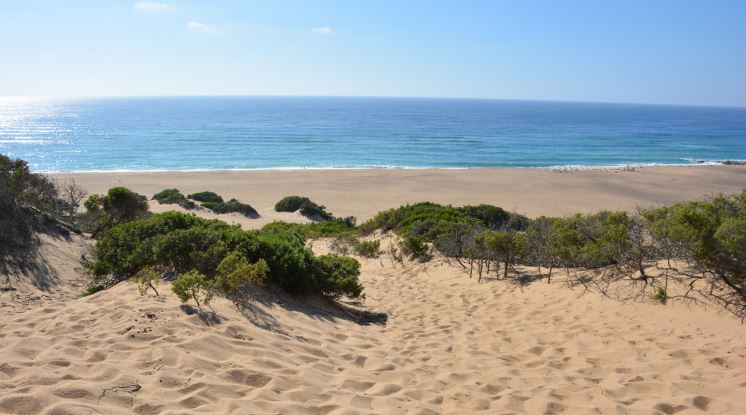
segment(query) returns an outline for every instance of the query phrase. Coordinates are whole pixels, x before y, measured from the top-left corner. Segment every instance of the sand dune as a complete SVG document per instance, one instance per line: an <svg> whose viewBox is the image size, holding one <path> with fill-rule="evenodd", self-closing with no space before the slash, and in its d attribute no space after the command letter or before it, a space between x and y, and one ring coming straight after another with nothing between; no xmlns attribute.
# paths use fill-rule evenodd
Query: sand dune
<svg viewBox="0 0 746 415"><path fill-rule="evenodd" d="M510 414L600 414L746 413L746 329L740 322L712 310L688 309L675 305L625 304L544 282L522 286L491 280L479 284L458 268L436 261L424 265L412 261L394 268L387 261L361 259L367 298L359 308L366 313L385 313L387 318L342 312L316 300L300 302L276 293L265 293L241 311L225 300L216 299L212 305L217 317L209 322L187 312L165 285L161 287L162 297L142 296L127 282L95 295L0 317L0 412L21 414L214 413L261 414ZM326 243L318 240L313 249L326 252Z"/></svg>
<svg viewBox="0 0 746 415"><path fill-rule="evenodd" d="M167 285L161 286L161 297L143 296L128 282L88 297L77 298L86 280L78 261L91 243L74 236L70 240L45 236L24 273L10 266L0 299L0 414L175 414L192 413L295 414L744 414L746 405L746 325L717 309L687 308L680 304L623 303L559 284L534 283L523 286L491 279L479 283L459 268L441 262L394 264L385 259L360 259L367 299L361 304L339 309L317 299L298 300L275 292L262 292L239 308L221 298L210 304L214 313L204 317L181 305ZM274 213L271 206L281 197L293 193L308 195L339 215L355 215L364 220L379 210L422 199L454 204L493 203L531 215L554 215L605 208L631 209L638 205L688 199L716 192L736 192L746 185L746 168L718 166L690 168L652 168L634 172L552 172L547 170L275 172L160 173L72 175L93 193L121 184L148 195L175 185L186 193L209 189L253 204L264 216L256 221L235 215L200 214L256 227L275 219L304 221L300 215ZM316 252L328 252L327 241L314 241ZM156 212L173 208L150 203Z"/></svg>

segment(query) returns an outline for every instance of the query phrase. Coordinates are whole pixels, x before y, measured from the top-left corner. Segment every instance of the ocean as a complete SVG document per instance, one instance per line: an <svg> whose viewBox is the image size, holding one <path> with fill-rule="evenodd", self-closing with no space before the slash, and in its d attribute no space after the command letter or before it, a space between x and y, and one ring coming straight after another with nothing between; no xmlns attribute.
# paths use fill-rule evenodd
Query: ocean
<svg viewBox="0 0 746 415"><path fill-rule="evenodd" d="M746 108L727 108L618 104L418 98L293 97L152 97L78 99L0 98L0 153L28 160L33 169L40 172L323 168L375 167L380 168L452 168L659 165L683 165L719 162L725 160L746 160Z"/></svg>

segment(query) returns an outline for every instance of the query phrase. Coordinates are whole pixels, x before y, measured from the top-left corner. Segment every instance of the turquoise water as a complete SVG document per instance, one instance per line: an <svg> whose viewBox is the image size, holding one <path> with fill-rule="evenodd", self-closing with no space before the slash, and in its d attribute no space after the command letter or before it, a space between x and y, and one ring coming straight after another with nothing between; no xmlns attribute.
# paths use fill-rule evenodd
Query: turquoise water
<svg viewBox="0 0 746 415"><path fill-rule="evenodd" d="M36 171L186 170L223 169L387 167L429 167L452 168L489 167L611 166L615 165L684 164L746 159L746 109L640 105L449 99L293 97L172 97L57 100L0 98L0 152L28 160Z"/></svg>

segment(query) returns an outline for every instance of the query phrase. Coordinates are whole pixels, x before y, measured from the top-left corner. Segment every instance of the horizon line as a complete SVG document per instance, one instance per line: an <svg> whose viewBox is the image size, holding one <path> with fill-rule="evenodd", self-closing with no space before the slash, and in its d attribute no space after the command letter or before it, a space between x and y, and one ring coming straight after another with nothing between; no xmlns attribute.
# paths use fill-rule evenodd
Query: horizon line
<svg viewBox="0 0 746 415"><path fill-rule="evenodd" d="M15 99L97 99L147 98L278 98L360 98L383 99L423 99L446 100L483 101L543 102L550 103L591 104L614 105L628 105L651 106L710 108L737 109L746 109L746 105L729 105L666 103L650 102L608 101L576 100L546 99L508 98L466 97L431 96L384 95L328 95L306 94L172 94L154 95L147 94L145 95L90 95L70 96L64 95L56 96L34 95L18 95L8 96L0 95L0 100Z"/></svg>

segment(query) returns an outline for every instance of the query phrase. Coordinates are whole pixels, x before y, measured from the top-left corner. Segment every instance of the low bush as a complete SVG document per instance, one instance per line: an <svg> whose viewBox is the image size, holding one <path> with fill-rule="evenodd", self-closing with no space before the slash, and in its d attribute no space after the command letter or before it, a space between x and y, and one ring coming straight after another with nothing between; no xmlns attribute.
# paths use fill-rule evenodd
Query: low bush
<svg viewBox="0 0 746 415"><path fill-rule="evenodd" d="M156 194L151 198L157 201L161 204L175 204L180 206L186 209L194 209L196 206L194 202L188 199L177 189L166 189Z"/></svg>
<svg viewBox="0 0 746 415"><path fill-rule="evenodd" d="M78 206L81 189L76 186L76 195L70 198L65 196L66 185L61 190L56 183L44 175L31 172L27 163L19 159L12 159L4 155L0 155L0 253L13 252L20 248L27 248L32 244L36 231L53 223L61 226L63 219L73 221L70 212L74 212Z"/></svg>
<svg viewBox="0 0 746 415"><path fill-rule="evenodd" d="M295 196L288 196L275 203L275 210L278 212L291 212L300 211L301 214L312 219L326 221L333 220L334 216L330 213L326 211L324 206L316 204L307 197Z"/></svg>
<svg viewBox="0 0 746 415"><path fill-rule="evenodd" d="M302 223L272 222L263 227L264 230L269 230L276 227L286 229L290 229L308 239L328 237L339 237L351 234L356 232L353 222L346 219L334 219L336 220L322 222Z"/></svg>
<svg viewBox="0 0 746 415"><path fill-rule="evenodd" d="M413 259L418 259L423 260L427 259L428 247L421 237L408 236L402 239L400 243L400 249L403 254L408 256Z"/></svg>
<svg viewBox="0 0 746 415"><path fill-rule="evenodd" d="M214 285L207 279L205 275L197 271L193 270L177 276L172 283L172 290L182 302L188 302L190 299L194 300L198 308L202 310L202 305L209 305L214 293Z"/></svg>
<svg viewBox="0 0 746 415"><path fill-rule="evenodd" d="M217 266L216 271L215 285L218 291L225 295L229 295L238 292L247 286L253 284L261 284L266 281L269 268L266 262L262 259L258 260L255 264L251 264L241 252L234 251L227 255Z"/></svg>
<svg viewBox="0 0 746 415"><path fill-rule="evenodd" d="M259 215L257 211L250 205L242 203L235 199L231 199L227 202L217 202L207 201L202 203L202 206L218 214L231 213L239 213L249 217L258 217Z"/></svg>
<svg viewBox="0 0 746 415"><path fill-rule="evenodd" d="M369 241L356 241L353 246L355 253L361 256L371 258L378 257L380 253L380 240L371 240Z"/></svg>
<svg viewBox="0 0 746 415"><path fill-rule="evenodd" d="M340 296L346 296L350 298L359 298L362 294L363 288L358 279L360 272L360 264L352 258L331 254L316 257L314 261L314 273L317 278L317 284L322 294L332 298L336 298Z"/></svg>
<svg viewBox="0 0 746 415"><path fill-rule="evenodd" d="M223 198L215 193L210 191L202 191L204 192L199 192L186 196L190 199L200 202L205 202L220 203L224 202Z"/></svg>
<svg viewBox="0 0 746 415"><path fill-rule="evenodd" d="M237 258L243 257L251 266L255 276L266 275L267 280L294 294L323 293L330 296L345 295L356 290L349 290L349 281L338 274L327 274L325 268L319 268L313 253L305 244L307 237L292 224L276 223L257 231L246 231L218 220L210 220L177 212L167 212L152 215L144 219L123 224L104 231L94 247L86 266L92 277L91 286L110 286L135 275L143 268L152 266L165 271L183 274L194 271L204 275L210 282L217 278L228 281L225 267L246 265ZM327 275L332 275L336 281L345 281L342 286L332 281L326 281ZM357 276L348 276L356 280Z"/></svg>
<svg viewBox="0 0 746 415"><path fill-rule="evenodd" d="M278 212L294 212L300 209L303 205L307 203L311 203L310 199L306 197L296 196L287 196L282 199L276 203L274 209Z"/></svg>
<svg viewBox="0 0 746 415"><path fill-rule="evenodd" d="M141 295L145 295L148 290L152 290L156 296L159 296L156 286L160 284L161 280L161 276L154 267L144 267L137 272L130 280L133 283L137 284L139 290Z"/></svg>
<svg viewBox="0 0 746 415"><path fill-rule="evenodd" d="M147 198L124 187L115 187L109 189L106 195L92 195L84 202L84 206L87 210L87 214L83 225L96 237L101 232L114 226L146 217L149 213L148 209Z"/></svg>

